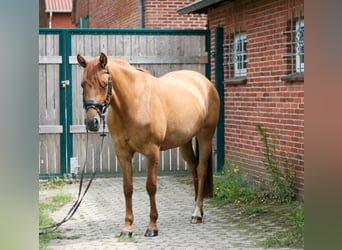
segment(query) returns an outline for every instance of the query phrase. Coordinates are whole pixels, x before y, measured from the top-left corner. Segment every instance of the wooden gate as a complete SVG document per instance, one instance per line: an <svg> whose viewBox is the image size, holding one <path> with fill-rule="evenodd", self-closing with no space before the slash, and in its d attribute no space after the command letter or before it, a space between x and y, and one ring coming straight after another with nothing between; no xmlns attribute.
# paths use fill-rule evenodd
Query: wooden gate
<svg viewBox="0 0 342 250"><path fill-rule="evenodd" d="M85 159L86 145L86 132L84 124L85 115L82 102L82 92L80 85L83 69L77 65L76 55L80 54L87 59L98 57L102 51L110 57L116 57L127 61L132 64L146 69L152 74L158 77L168 72L181 69L191 69L199 72L209 77L210 66L208 62L209 41L209 35L208 31L162 30L92 30L78 29L72 30L58 29L54 30L41 28L39 42L40 127L40 178L74 172L74 166L82 165ZM103 154L100 154L100 147L101 139L98 133L89 133L88 144L87 173L92 173L97 166L100 175L120 175L121 171L114 153L114 145L109 135L105 140ZM159 167L159 174L166 174L177 171L181 172L187 170L186 164L181 157L178 148L161 152ZM145 156L136 153L133 159L133 166L135 173L144 173L146 169Z"/></svg>

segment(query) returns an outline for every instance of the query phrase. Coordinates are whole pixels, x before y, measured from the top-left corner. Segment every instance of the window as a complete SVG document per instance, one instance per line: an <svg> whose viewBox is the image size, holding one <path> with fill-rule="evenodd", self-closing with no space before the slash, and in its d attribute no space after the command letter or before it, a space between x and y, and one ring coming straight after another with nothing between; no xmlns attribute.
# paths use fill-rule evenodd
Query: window
<svg viewBox="0 0 342 250"><path fill-rule="evenodd" d="M246 51L247 44L246 33L240 33L234 36L234 43L232 47L233 51L234 72L234 77L237 77L246 76L247 72L247 49Z"/></svg>
<svg viewBox="0 0 342 250"><path fill-rule="evenodd" d="M296 72L304 72L304 21L303 19L296 21Z"/></svg>
<svg viewBox="0 0 342 250"><path fill-rule="evenodd" d="M287 46L287 52L283 56L288 66L289 74L281 79L287 82L293 82L304 81L304 20L298 12L298 18L294 19L292 14L291 16L290 25L288 31L282 32L287 36L287 40L284 46Z"/></svg>
<svg viewBox="0 0 342 250"><path fill-rule="evenodd" d="M77 23L77 28L89 28L89 15L87 14L83 16L82 16Z"/></svg>
<svg viewBox="0 0 342 250"><path fill-rule="evenodd" d="M228 66L228 78L227 82L233 83L234 82L238 83L242 83L246 82L247 68L247 41L245 32L241 32L237 33L228 35L228 43L223 45L226 52L224 54L226 63L223 65Z"/></svg>

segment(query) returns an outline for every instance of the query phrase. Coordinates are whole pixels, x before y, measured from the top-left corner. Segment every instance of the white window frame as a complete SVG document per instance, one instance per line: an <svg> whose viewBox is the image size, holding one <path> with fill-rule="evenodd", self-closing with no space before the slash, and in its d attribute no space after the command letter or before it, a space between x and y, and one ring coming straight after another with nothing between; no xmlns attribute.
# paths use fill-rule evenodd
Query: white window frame
<svg viewBox="0 0 342 250"><path fill-rule="evenodd" d="M243 77L247 75L247 47L246 49L247 43L246 34L245 32L241 32L234 35L233 53L234 71L234 77Z"/></svg>
<svg viewBox="0 0 342 250"><path fill-rule="evenodd" d="M302 61L301 59L302 55L304 59L304 19L298 19L296 23L296 72L304 72L304 60ZM303 47L303 55L300 54L300 52L299 48ZM303 32L300 30L303 29Z"/></svg>

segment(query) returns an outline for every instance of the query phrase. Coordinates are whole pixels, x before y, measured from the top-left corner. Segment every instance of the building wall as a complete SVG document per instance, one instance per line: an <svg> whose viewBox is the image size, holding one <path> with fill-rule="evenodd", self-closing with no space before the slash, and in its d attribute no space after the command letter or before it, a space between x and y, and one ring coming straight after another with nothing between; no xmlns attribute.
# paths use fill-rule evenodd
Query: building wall
<svg viewBox="0 0 342 250"><path fill-rule="evenodd" d="M75 24L72 23L71 13L53 13L52 18L52 27L50 28L75 28ZM49 27L50 18L50 14L48 12L46 15L45 21L46 19L46 26L44 27Z"/></svg>
<svg viewBox="0 0 342 250"><path fill-rule="evenodd" d="M247 47L247 83L233 83L224 82L224 92L225 160L236 163L255 177L263 176L265 172L263 165L264 156L260 136L256 131L256 124L261 124L270 135L274 132L277 139L278 149L282 149L289 159L289 163L294 165L296 170L296 189L299 198L304 199L304 81L286 82L282 78L290 73L288 63L283 56L287 51L286 43L288 36L282 32L288 30L291 13L298 14L297 7L304 13L304 1L288 0L243 0L234 2L225 2L217 8L209 9L208 16L212 40L211 48L215 50L215 28L219 26L224 27L224 37L227 42L229 34L240 30L246 32L248 42ZM212 80L215 81L215 67L214 58L212 58ZM225 66L224 79L228 78L228 70Z"/></svg>
<svg viewBox="0 0 342 250"><path fill-rule="evenodd" d="M140 28L139 13L139 0L97 0L91 1L73 0L76 5L73 21L75 24L84 14L89 14L89 28L138 29ZM207 21L206 15L186 15L182 16L177 13L177 9L178 9L193 1L191 0L179 1L169 0L144 0L144 24L144 28L149 29L206 29Z"/></svg>
<svg viewBox="0 0 342 250"><path fill-rule="evenodd" d="M192 0L179 1L169 0L145 0L145 27L149 29L207 29L207 16L203 14L201 15L195 15L191 14L185 15L178 15L177 10L194 1Z"/></svg>

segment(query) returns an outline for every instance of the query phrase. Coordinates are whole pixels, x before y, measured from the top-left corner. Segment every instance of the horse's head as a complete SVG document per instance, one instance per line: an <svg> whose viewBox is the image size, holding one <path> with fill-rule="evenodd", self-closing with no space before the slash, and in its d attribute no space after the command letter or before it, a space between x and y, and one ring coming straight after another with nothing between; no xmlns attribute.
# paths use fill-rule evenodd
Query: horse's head
<svg viewBox="0 0 342 250"><path fill-rule="evenodd" d="M85 122L86 128L92 131L98 131L100 126L100 121L103 117L108 107L112 91L112 83L110 77L110 73L107 67L107 56L102 52L99 59L93 59L88 61L80 55L77 56L78 64L84 68L83 78L81 83L83 90L83 105L86 111L86 115Z"/></svg>

